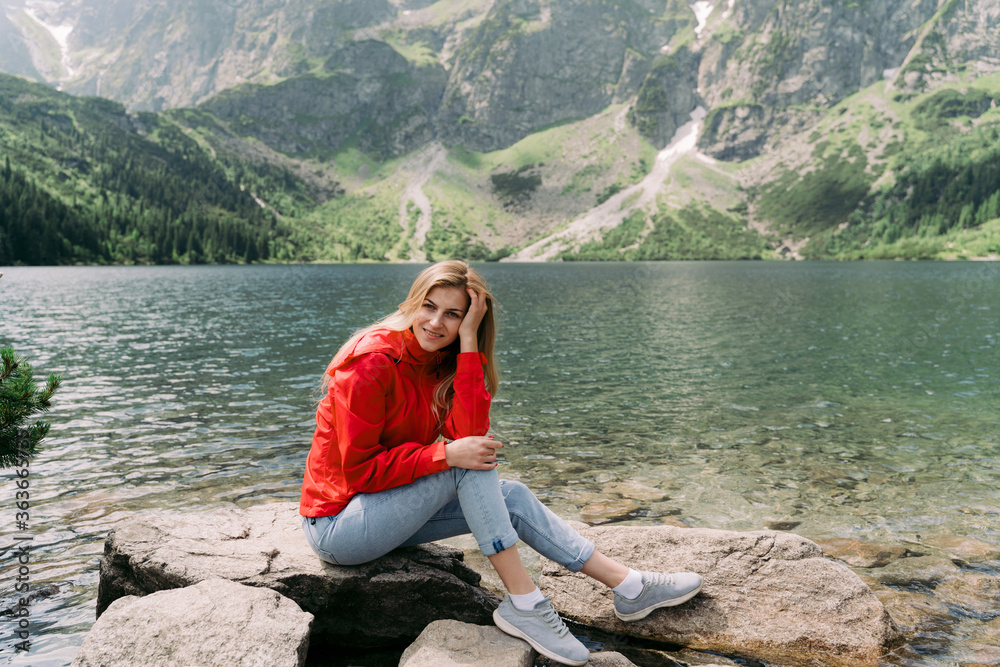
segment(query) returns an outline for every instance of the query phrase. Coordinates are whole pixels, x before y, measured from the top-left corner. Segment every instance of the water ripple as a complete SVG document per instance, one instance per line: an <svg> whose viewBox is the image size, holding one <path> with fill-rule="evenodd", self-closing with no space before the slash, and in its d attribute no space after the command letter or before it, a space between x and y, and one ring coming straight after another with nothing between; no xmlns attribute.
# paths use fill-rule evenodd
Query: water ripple
<svg viewBox="0 0 1000 667"><path fill-rule="evenodd" d="M1000 290L997 272L960 264L871 264L666 263L645 265L485 265L504 310L499 348L504 380L492 411L495 434L506 442L504 474L528 482L554 510L571 519L590 518L611 499L630 500L638 506L629 520L654 523L669 517L707 528L751 529L794 524L796 532L813 538L850 537L902 543L929 534L966 535L999 544L1000 444L996 403L1000 365L995 350L1000 321L991 301ZM59 584L60 593L40 604L32 664L67 664L93 619L98 560L106 533L127 517L146 510L183 511L297 499L322 369L349 333L393 309L420 266L262 266L256 267L6 268L0 284L0 343L12 344L43 373L58 372L66 378L49 416L54 427L32 469L32 533L38 546L37 582ZM963 615L947 633L916 648L961 656L972 620Z"/></svg>

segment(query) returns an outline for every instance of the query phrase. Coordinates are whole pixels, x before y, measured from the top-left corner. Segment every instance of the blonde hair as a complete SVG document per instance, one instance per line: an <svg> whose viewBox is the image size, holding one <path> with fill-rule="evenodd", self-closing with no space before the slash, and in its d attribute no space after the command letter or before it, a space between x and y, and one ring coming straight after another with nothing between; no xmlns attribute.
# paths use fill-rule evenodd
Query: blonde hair
<svg viewBox="0 0 1000 667"><path fill-rule="evenodd" d="M495 397L499 386L500 375L495 352L496 337L499 324L499 312L494 298L482 275L463 261L452 260L437 263L423 270L416 278L410 288L408 295L395 312L356 332L338 351L324 376L322 389L325 396L331 377L329 373L338 357L352 349L362 337L376 329L403 331L410 328L428 293L436 287L446 287L469 288L486 297L486 312L479 326L477 337L478 350L487 358L484 370L487 391ZM451 353L444 362L442 370L446 373L435 389L432 406L441 421L450 409L454 392L453 383L456 372L456 355L461 341L457 339L444 350Z"/></svg>

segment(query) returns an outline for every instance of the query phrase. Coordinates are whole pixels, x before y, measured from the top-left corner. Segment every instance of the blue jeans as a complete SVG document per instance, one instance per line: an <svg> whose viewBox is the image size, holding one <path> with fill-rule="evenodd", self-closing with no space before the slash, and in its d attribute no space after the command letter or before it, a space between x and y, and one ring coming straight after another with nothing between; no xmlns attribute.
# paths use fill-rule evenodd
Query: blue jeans
<svg viewBox="0 0 1000 667"><path fill-rule="evenodd" d="M519 482L499 479L496 470L484 471L454 468L420 478L411 483L379 492L357 494L338 515L303 519L303 527L308 543L321 559L336 565L356 565L376 559L398 547L416 545L472 532L484 556L494 555L514 545L520 538L539 553L575 572L580 570L594 552L594 546L541 503L527 487Z"/></svg>

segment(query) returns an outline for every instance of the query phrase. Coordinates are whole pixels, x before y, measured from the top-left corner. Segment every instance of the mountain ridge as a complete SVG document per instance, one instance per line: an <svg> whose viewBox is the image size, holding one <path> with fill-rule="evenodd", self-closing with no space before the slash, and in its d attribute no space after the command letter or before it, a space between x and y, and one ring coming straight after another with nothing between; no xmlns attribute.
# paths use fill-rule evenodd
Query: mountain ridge
<svg viewBox="0 0 1000 667"><path fill-rule="evenodd" d="M872 204L906 166L907 156L940 150L916 124L937 124L956 141L973 135L992 142L1000 54L1000 8L988 1L880 0L782 2L774 0L709 2L568 0L487 2L289 2L241 0L228 43L244 44L215 58L218 81L239 53L255 52L243 81L213 93L198 67L186 95L200 101L195 112L176 111L176 123L200 115L213 121L185 128L204 145L225 144L234 152L270 153L320 182L335 182L334 194L297 216L302 232L341 241L316 243L303 259L358 258L344 251L355 228L371 247L363 255L394 259L428 258L464 252L475 258L526 257L525 248L572 227L572 222L610 201L624 207L546 258L570 259L585 245L602 258L672 257L638 248L659 234L654 220L671 221L661 234L679 248L704 232L677 219L727 221L722 229L753 230L763 238L763 251L736 241L741 256L823 257L863 257L874 244L892 257L893 243L918 231L905 226L893 240L875 235L844 244L846 228L874 227ZM630 190L652 172L654 152L665 148L698 106L707 109L696 143L663 177L657 195L629 202ZM132 7L127 37L104 36L108 44L140 43L142 20L163 7L151 0L74 0L51 12L51 22L85 15L85 6ZM986 100L986 108L958 102L966 112L913 122L912 110L942 91ZM171 44L189 43L189 55L154 72L163 92L182 89L171 82L188 63L207 63L212 50L196 49L199 32L181 33ZM615 234L629 242L609 254L592 246L630 218L633 232ZM171 15L180 27L203 15L194 4L182 2ZM732 256L725 242L705 241L705 247L684 257ZM969 222L956 211L952 221L937 224L941 236ZM918 256L948 256L929 241ZM992 253L987 229L973 251ZM430 175L413 161L432 154ZM373 216L362 233L351 215ZM67 89L91 80L82 68ZM122 46L120 67L133 63ZM219 6L211 16L224 17L229 9ZM407 173L422 173L418 186Z"/></svg>

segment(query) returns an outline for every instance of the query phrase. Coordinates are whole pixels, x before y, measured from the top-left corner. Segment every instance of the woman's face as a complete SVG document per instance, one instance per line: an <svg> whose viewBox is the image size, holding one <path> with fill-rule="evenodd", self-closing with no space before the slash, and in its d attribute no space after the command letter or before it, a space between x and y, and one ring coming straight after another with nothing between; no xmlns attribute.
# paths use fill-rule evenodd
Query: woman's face
<svg viewBox="0 0 1000 667"><path fill-rule="evenodd" d="M438 286L429 291L420 307L412 324L411 328L422 349L429 352L439 350L446 347L456 340L468 307L469 298L464 289L458 287Z"/></svg>

